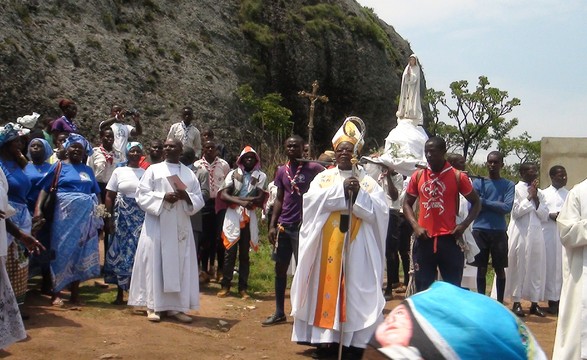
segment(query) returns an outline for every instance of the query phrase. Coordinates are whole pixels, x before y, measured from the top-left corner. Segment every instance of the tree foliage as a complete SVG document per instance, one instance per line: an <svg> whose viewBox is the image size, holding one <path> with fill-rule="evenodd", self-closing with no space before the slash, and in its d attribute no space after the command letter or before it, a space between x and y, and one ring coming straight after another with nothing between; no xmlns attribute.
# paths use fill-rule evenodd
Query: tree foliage
<svg viewBox="0 0 587 360"><path fill-rule="evenodd" d="M541 145L540 141L532 141L530 135L526 132L525 132L519 136L511 138L505 137L499 140L498 145L498 150L505 154L512 155L516 157L519 161L517 165L519 165L525 162L533 162L539 165L540 161Z"/></svg>
<svg viewBox="0 0 587 360"><path fill-rule="evenodd" d="M249 84L241 85L237 90L237 94L241 102L247 106L252 112L250 119L252 124L260 128L265 134L281 136L288 135L291 131L294 123L290 120L293 112L280 104L283 99L280 93L270 93L262 97L258 97L252 88Z"/></svg>
<svg viewBox="0 0 587 360"><path fill-rule="evenodd" d="M452 102L447 101L445 92L428 89L425 98L431 109L433 121L429 128L430 133L445 138L449 150L460 150L465 158L472 159L479 149L489 149L494 142L504 138L519 123L515 117L509 120L504 117L522 102L517 98L509 99L508 92L491 86L486 76L480 76L476 89L471 93L466 80L456 81L450 84ZM448 118L454 121L456 125L448 124L440 119L442 109L446 111Z"/></svg>
<svg viewBox="0 0 587 360"><path fill-rule="evenodd" d="M283 99L280 93L269 93L262 97L256 95L251 85L246 84L239 87L236 92L241 102L248 108L251 113L249 120L252 125L259 130L248 134L248 139L253 139L260 149L272 149L279 148L283 142L285 138L291 134L293 127L293 122L291 121L292 111L280 104ZM272 161L270 158L266 160Z"/></svg>

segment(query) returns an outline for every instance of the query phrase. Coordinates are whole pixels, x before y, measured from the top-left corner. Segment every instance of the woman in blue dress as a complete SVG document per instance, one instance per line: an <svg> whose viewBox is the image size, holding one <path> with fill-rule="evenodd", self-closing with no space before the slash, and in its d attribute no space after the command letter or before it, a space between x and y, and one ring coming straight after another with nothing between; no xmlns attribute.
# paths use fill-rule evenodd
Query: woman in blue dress
<svg viewBox="0 0 587 360"><path fill-rule="evenodd" d="M38 183L50 169L52 165L47 161L53 154L53 150L49 142L41 138L34 138L29 142L28 149L28 156L31 161L26 166L24 171L31 183L31 188L27 197L27 203L29 212L32 216L37 199L41 189ZM50 259L50 240L49 233L50 229L49 224L44 224L40 222L37 224L33 224L33 232L41 242L47 250L36 256L30 257L29 272L29 278L40 274L42 275L41 292L44 294L51 294L51 281L49 265Z"/></svg>
<svg viewBox="0 0 587 360"><path fill-rule="evenodd" d="M14 224L28 234L31 232L31 216L27 207L27 196L31 187L30 181L24 172L27 161L22 152L24 148L24 144L22 136L29 132L28 130L20 127L20 125L10 123L4 126L2 133L3 134L0 146L0 166L6 176L8 183L8 197L9 203L17 212L10 218ZM10 234L8 240L7 271L18 302L22 304L26 295L28 279L28 258L25 253L25 248L16 243Z"/></svg>
<svg viewBox="0 0 587 360"><path fill-rule="evenodd" d="M61 161L62 165L57 182L57 198L53 222L51 226L50 243L55 256L50 265L53 283L53 305L59 305L63 304L60 291L69 285L71 293L70 302L74 304L81 304L79 296L79 285L81 281L96 277L100 274L98 239L98 231L104 223L95 210L99 202L100 189L92 171L83 161L86 155L92 153L92 148L86 139L79 134L71 133L63 145L67 154L67 159ZM38 183L41 189L35 208L34 220L44 218L41 204L45 201L56 172L57 164L54 164L43 178Z"/></svg>
<svg viewBox="0 0 587 360"><path fill-rule="evenodd" d="M139 162L143 153L143 146L137 142L129 142L126 150L127 166L116 168L106 186L107 191L105 201L106 208L113 216L109 218L110 233L113 234L112 241L106 256L105 267L105 282L118 285L118 292L114 305L124 305L123 293L129 289L135 254L141 229L145 215L144 211L139 207L136 201L136 189L145 170L139 167Z"/></svg>

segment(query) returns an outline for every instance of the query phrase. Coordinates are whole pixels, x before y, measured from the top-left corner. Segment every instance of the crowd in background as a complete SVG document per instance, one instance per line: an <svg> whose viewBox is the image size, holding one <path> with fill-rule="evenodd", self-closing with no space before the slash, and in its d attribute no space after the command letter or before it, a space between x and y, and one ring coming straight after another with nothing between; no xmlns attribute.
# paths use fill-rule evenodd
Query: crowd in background
<svg viewBox="0 0 587 360"><path fill-rule="evenodd" d="M427 167L407 177L383 166L368 164L354 171L359 139L336 133L332 152L319 158L328 169L303 159L304 140L295 135L287 139L284 148L289 161L278 168L271 185L261 168L260 157L254 149L246 145L232 166L223 158L225 151L210 129L199 131L191 107L182 108L179 122L172 125L166 138L152 141L148 146L137 141L144 132L139 113L114 105L109 118L98 125L100 144L90 144L76 124L77 105L66 98L58 103L64 115L50 122L36 124L30 119L7 124L0 130L0 167L6 178L7 209L11 209L10 223L21 229L6 237L6 254L0 252L14 295L2 289L1 303L24 303L29 277L41 275L41 292L50 296L53 306L64 306L63 290L69 290L69 303L83 305L79 292L80 282L103 276L106 283L118 286L115 304L124 304L127 291L129 305L146 307L148 321L159 322L163 314L185 323L193 321L186 313L199 307L199 282L216 281L222 285L217 297L229 296L238 259L238 296L248 300L249 252L259 245L259 222L255 209L262 209L268 220L270 241L275 247L276 312L262 323L265 327L287 321L284 306L287 270L293 255L303 276L297 273L292 287L293 341L317 345L316 358L332 356L333 344L343 342L349 358L359 358L379 322L385 301L408 291L411 277L417 293L429 289L437 279L485 294L489 257L495 270L494 295L498 301L511 300L513 313L524 318L521 300L531 301L530 315L547 316L538 303L548 301L547 313L558 314L562 282L562 248L555 222L566 197L566 171L561 165L550 168L551 186L543 190L538 189L536 164L522 164L518 185L500 177L504 155L493 151L487 156L488 178L470 178L464 170L464 159L446 154L446 145L441 138L430 138L426 143ZM328 226L342 226L338 220L350 200L352 226L347 261L337 247L343 235ZM337 299L344 291L350 327L342 334L337 324L341 321ZM327 281L344 275L346 289L332 288L338 295L321 299L321 293L329 294ZM363 264L359 274L345 268L328 269L332 259ZM18 329L5 339L22 340L21 323L12 316L7 328ZM99 238L104 239L104 263L100 263ZM323 237L330 239L330 245L319 244ZM27 314L11 309L25 320Z"/></svg>

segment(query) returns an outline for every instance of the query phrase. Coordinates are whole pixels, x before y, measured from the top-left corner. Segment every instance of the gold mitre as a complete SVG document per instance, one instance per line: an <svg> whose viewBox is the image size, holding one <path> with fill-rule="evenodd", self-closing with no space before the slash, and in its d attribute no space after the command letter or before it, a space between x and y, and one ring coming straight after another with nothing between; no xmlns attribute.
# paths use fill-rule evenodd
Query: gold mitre
<svg viewBox="0 0 587 360"><path fill-rule="evenodd" d="M356 146L358 151L360 151L364 144L362 131L364 133L364 125L363 121L359 118L355 116L350 116L352 117L347 117L332 139L334 151L340 143L345 142L349 142Z"/></svg>

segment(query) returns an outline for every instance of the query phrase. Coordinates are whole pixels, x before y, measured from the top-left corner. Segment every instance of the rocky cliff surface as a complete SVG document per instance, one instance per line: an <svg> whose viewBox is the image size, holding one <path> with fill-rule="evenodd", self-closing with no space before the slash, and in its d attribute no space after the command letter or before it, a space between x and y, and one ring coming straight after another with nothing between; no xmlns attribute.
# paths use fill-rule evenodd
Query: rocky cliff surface
<svg viewBox="0 0 587 360"><path fill-rule="evenodd" d="M247 133L256 133L248 121L249 114L236 95L236 88L250 83L259 95L278 91L284 98L282 105L293 111L294 131L306 136L309 101L298 96L300 90L310 91L313 80L320 82L319 94L328 95L330 102L316 106L314 139L321 146L327 146L335 129L347 115L358 115L367 123L369 147L383 144L383 139L394 123L402 71L411 52L408 44L388 25L353 0L109 0L6 0L0 6L0 120L5 123L34 110L51 119L61 114L56 103L63 97L73 98L78 104L78 122L91 139L97 139L97 123L106 118L112 103L140 109L145 129L143 140L164 137L169 126L177 121L182 106L193 106L199 128L211 128L236 151L246 140Z"/></svg>

